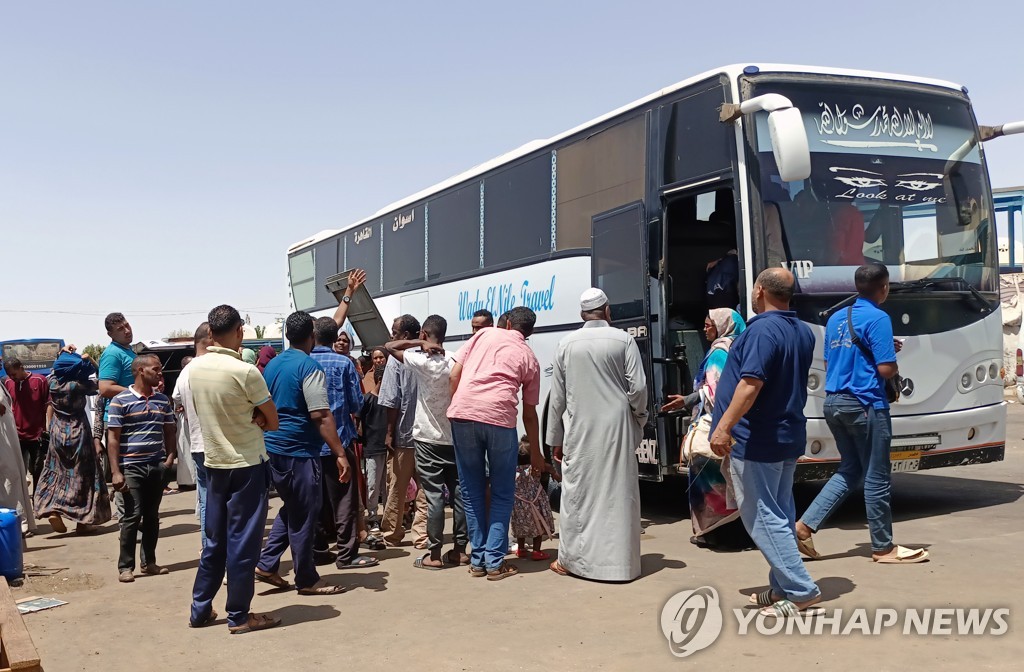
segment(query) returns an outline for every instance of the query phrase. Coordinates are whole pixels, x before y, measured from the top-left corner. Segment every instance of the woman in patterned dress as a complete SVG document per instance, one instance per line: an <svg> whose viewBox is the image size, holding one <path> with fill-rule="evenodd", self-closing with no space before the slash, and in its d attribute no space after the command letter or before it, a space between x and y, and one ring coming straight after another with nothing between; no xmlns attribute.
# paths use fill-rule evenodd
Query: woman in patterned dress
<svg viewBox="0 0 1024 672"><path fill-rule="evenodd" d="M39 487L34 494L34 507L40 517L48 517L52 528L59 533L67 532L62 515L78 523L76 533L87 533L111 519L110 504L101 462L93 440L93 432L86 410L86 397L97 392L97 382L88 379L96 370L88 355L78 356L70 345L54 365L54 370L49 379L49 387L52 416L49 427L50 441Z"/></svg>

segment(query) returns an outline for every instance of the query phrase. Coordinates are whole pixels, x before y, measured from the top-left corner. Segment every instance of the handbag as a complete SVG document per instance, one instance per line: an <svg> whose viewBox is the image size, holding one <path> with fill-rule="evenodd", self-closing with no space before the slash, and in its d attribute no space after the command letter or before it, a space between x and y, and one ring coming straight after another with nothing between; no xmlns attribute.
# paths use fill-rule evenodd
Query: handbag
<svg viewBox="0 0 1024 672"><path fill-rule="evenodd" d="M857 335L854 327L852 317L853 307L852 305L847 308L847 315L848 327L851 338L851 342L859 348L872 366L877 368L876 360L872 352L861 340ZM902 378L898 373L894 376L884 381L884 387L886 398L889 403L897 403L901 397Z"/></svg>

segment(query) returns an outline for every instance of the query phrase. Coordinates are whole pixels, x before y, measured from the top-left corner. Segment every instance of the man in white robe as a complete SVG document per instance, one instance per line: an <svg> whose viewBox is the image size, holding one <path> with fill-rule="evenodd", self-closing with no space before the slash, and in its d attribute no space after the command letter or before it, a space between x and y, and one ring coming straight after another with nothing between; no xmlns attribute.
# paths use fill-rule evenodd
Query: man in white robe
<svg viewBox="0 0 1024 672"><path fill-rule="evenodd" d="M636 450L642 438L648 414L647 382L638 346L625 331L609 326L611 315L608 297L600 289L590 288L580 297L584 326L561 340L555 356L546 438L562 468L559 553L550 568L557 573L604 581L631 581L640 575L641 518Z"/></svg>
<svg viewBox="0 0 1024 672"><path fill-rule="evenodd" d="M13 411L13 401L5 386L0 384L0 508L6 508L17 511L21 523L22 533L36 532L36 524L26 479L26 469L18 437Z"/></svg>

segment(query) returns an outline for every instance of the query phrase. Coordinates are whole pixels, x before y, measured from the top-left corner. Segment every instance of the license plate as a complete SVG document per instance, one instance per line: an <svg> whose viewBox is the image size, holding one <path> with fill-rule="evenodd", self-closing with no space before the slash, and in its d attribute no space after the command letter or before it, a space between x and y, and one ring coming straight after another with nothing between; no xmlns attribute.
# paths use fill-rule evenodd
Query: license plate
<svg viewBox="0 0 1024 672"><path fill-rule="evenodd" d="M917 450L912 450L908 451L897 451L891 452L891 473L897 473L913 472L919 470L920 464L921 451Z"/></svg>

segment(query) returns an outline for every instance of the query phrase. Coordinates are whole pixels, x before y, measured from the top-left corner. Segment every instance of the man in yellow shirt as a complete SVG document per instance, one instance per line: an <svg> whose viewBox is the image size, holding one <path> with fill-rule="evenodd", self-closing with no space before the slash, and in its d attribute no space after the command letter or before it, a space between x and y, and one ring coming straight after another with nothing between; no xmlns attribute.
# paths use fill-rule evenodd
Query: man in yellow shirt
<svg viewBox="0 0 1024 672"><path fill-rule="evenodd" d="M205 464L207 471L206 531L207 543L202 552L193 591L190 627L203 627L218 618L211 605L227 571L227 604L229 632L237 634L278 626L281 620L268 614L253 614L249 611L254 591L254 569L259 558L266 518L269 477L263 431L274 431L279 426L277 412L264 379L256 367L242 361L238 352L243 336L243 322L237 310L224 304L210 311L208 320L213 341L206 354L192 361L189 367L189 380L196 412L199 418L205 447Z"/></svg>

